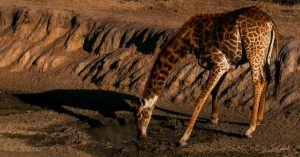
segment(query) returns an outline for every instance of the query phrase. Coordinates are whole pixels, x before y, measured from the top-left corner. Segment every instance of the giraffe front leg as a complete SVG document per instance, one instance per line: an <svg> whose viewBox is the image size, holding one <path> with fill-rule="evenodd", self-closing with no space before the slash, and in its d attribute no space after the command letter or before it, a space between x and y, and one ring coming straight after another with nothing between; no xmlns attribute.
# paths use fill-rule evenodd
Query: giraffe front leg
<svg viewBox="0 0 300 157"><path fill-rule="evenodd" d="M219 123L218 112L218 100L216 99L216 95L212 95L212 112L210 122L213 124L217 124Z"/></svg>
<svg viewBox="0 0 300 157"><path fill-rule="evenodd" d="M225 73L221 78L215 87L212 91L211 93L212 97L212 112L210 122L213 124L217 124L219 123L218 112L218 101L217 97L219 89L226 76L227 73Z"/></svg>
<svg viewBox="0 0 300 157"><path fill-rule="evenodd" d="M151 119L153 110L155 108L155 104L158 98L158 96L154 96L154 97L146 99L144 99L144 104L140 105L138 108L136 116L137 124L138 138L142 139L146 137L147 135L147 128Z"/></svg>
<svg viewBox="0 0 300 157"><path fill-rule="evenodd" d="M261 75L257 75L259 76L257 80L255 78L254 81L255 79L254 92L255 96L254 97L253 107L251 121L250 126L246 133L245 132L246 137L251 138L253 137L252 133L253 134L256 128L257 122L258 109L261 98L261 96L263 89L263 85L265 84L265 80ZM255 74L254 75L255 77Z"/></svg>
<svg viewBox="0 0 300 157"><path fill-rule="evenodd" d="M200 111L207 98L221 77L226 71L226 70L220 68L216 68L216 69L211 70L207 81L206 80L206 84L202 91L202 92L199 98L198 97L197 105L195 108L191 118L188 126L179 142L180 146L184 146L187 145L187 141L190 137L192 130L196 121Z"/></svg>

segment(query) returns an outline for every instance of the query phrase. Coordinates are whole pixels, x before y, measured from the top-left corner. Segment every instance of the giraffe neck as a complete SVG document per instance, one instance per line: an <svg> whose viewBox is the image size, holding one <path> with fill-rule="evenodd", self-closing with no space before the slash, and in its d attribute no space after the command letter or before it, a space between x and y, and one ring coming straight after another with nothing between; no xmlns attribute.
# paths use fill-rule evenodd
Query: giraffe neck
<svg viewBox="0 0 300 157"><path fill-rule="evenodd" d="M162 90L165 85L167 80L170 73L179 61L185 57L185 56L196 48L197 48L197 41L193 36L193 31L194 25L189 22L187 22L181 26L176 32L172 38L164 45L161 51L156 60L152 70L150 76L147 81L145 90L143 94L143 99L146 100L151 99L160 94Z"/></svg>
<svg viewBox="0 0 300 157"><path fill-rule="evenodd" d="M147 100L159 95L161 92L167 81L168 77L170 73L179 61L186 56L187 53L184 51L179 51L181 50L176 51L169 45L167 45L161 52L156 60L150 75L147 82L145 90L143 95L143 99Z"/></svg>

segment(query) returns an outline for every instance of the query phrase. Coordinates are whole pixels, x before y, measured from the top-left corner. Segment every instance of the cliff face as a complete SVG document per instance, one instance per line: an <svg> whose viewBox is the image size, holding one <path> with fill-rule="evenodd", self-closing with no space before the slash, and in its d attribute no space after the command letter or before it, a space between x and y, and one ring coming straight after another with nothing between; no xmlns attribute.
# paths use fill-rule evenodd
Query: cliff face
<svg viewBox="0 0 300 157"><path fill-rule="evenodd" d="M0 67L9 69L11 71L28 71L73 73L77 75L81 78L96 84L100 89L132 94L138 96L143 91L146 80L150 73L153 64L162 44L171 36L174 30L155 26L150 26L107 19L95 21L94 19L70 12L17 8L12 9L0 9ZM199 66L196 59L190 56L179 64L174 71L168 81L158 105L162 108L179 112L190 112L193 108L195 102L201 91L201 87L207 78L208 72ZM271 109L281 109L285 108L292 111L291 108L300 102L299 85L300 58L299 41L292 37L281 36L279 41L280 61L280 75L281 79L280 84L280 90L276 97L272 91L274 87L274 80L270 83L269 90L267 97L267 111ZM252 105L253 92L251 72L248 63L240 66L234 71L228 74L220 90L219 102L227 108L231 108L240 111L247 109ZM273 52L271 68L272 77L274 78L275 70L274 62L276 53Z"/></svg>

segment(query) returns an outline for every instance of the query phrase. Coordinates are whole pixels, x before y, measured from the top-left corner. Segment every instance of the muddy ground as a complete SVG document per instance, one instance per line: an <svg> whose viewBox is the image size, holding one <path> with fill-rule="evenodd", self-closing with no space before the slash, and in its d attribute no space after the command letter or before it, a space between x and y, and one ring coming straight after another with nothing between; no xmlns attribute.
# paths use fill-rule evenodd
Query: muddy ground
<svg viewBox="0 0 300 157"><path fill-rule="evenodd" d="M30 157L61 156L171 156L300 156L300 74L300 59L299 38L300 6L285 6L254 1L233 1L229 0L205 1L191 0L189 4L179 0L134 0L104 0L100 2L95 0L57 1L21 0L9 1L1 0L0 7L0 68L0 156L26 156ZM134 109L130 107L130 100L134 99L142 90L150 69L148 65L152 63L159 50L160 46L185 19L197 12L222 12L249 5L259 6L273 17L279 28L281 36L280 41L281 69L287 69L281 72L281 89L276 97L271 92L275 82L270 83L264 122L257 129L252 140L245 138L244 133L249 127L252 99L251 74L248 69L248 65L243 65L225 79L220 98L220 124L214 125L209 123L210 111L210 99L201 112L189 141L189 145L185 147L177 147L176 142L182 135L186 127L197 96L207 75L206 71L197 66L197 61L191 58L182 62L169 80L163 96L159 101L148 130L148 138L140 142L136 137L135 121L133 115ZM272 63L270 71L274 72L275 67Z"/></svg>

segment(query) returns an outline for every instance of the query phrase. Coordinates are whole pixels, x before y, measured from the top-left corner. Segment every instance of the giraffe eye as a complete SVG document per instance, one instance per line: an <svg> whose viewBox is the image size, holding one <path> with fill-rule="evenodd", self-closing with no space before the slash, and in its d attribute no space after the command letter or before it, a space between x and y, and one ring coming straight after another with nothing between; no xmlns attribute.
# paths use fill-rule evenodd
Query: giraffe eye
<svg viewBox="0 0 300 157"><path fill-rule="evenodd" d="M142 114L140 113L139 113L135 116L139 119L142 118Z"/></svg>

